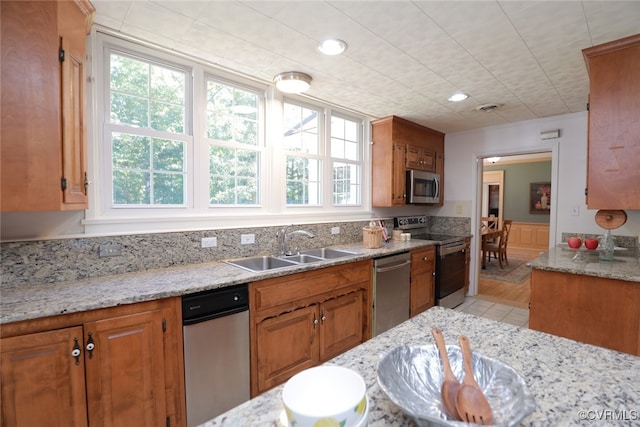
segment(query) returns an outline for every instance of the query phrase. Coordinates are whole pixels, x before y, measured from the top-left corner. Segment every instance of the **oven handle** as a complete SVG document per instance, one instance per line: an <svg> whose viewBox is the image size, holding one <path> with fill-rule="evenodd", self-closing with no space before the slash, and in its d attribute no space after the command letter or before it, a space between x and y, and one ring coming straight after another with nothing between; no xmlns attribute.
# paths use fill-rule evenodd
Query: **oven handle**
<svg viewBox="0 0 640 427"><path fill-rule="evenodd" d="M376 273L380 273L397 270L407 265L410 265L410 261L403 261L405 262L399 264L393 265L389 267L376 267Z"/></svg>
<svg viewBox="0 0 640 427"><path fill-rule="evenodd" d="M465 243L460 245L453 246L449 247L444 247L443 245L440 249L440 257L443 258L447 255L458 252L466 252L466 247Z"/></svg>

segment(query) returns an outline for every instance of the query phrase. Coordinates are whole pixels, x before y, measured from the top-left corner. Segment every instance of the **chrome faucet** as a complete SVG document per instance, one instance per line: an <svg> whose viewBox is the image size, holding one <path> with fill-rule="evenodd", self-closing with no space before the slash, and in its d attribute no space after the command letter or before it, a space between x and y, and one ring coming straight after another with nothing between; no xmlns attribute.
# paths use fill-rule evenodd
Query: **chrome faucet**
<svg viewBox="0 0 640 427"><path fill-rule="evenodd" d="M280 250L279 253L280 256L290 256L295 254L287 249L288 240L291 236L298 235L304 235L310 238L315 238L315 235L305 230L298 230L287 233L287 225L280 230L278 234Z"/></svg>

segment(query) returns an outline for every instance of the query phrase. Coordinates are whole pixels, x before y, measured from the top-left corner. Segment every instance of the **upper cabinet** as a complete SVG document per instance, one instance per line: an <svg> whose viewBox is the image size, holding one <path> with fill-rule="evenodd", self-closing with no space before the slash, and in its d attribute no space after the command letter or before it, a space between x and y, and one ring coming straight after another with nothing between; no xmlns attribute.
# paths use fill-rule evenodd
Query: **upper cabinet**
<svg viewBox="0 0 640 427"><path fill-rule="evenodd" d="M94 9L87 0L68 1L4 1L0 2L1 28L1 195L1 211L52 211L85 209L88 205L86 173L85 90L85 77L86 37L90 30Z"/></svg>
<svg viewBox="0 0 640 427"><path fill-rule="evenodd" d="M640 209L640 129L640 34L583 50L590 80L587 188L587 206L591 209Z"/></svg>
<svg viewBox="0 0 640 427"><path fill-rule="evenodd" d="M372 122L372 206L377 207L385 207L406 205L406 170L413 169L439 173L441 177L440 186L440 195L444 194L443 184L444 180L444 134L396 116L390 116ZM439 206L444 202L441 196Z"/></svg>

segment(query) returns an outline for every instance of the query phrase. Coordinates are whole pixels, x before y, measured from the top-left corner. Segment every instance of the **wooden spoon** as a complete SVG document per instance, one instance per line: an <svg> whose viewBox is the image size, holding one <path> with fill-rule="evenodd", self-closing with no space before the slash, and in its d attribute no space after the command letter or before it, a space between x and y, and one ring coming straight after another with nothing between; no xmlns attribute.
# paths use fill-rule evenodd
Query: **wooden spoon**
<svg viewBox="0 0 640 427"><path fill-rule="evenodd" d="M447 415L454 420L460 420L456 407L456 398L458 390L461 385L455 376L451 368L445 343L443 335L440 329L436 328L432 328L432 334L436 342L442 362L444 374L444 378L441 388L441 395L443 406Z"/></svg>
<svg viewBox="0 0 640 427"><path fill-rule="evenodd" d="M466 336L462 335L459 338L459 342L462 352L465 370L465 375L456 397L456 405L457 411L462 420L472 423L487 425L494 423L491 408L489 403L473 375L472 358L469 340Z"/></svg>

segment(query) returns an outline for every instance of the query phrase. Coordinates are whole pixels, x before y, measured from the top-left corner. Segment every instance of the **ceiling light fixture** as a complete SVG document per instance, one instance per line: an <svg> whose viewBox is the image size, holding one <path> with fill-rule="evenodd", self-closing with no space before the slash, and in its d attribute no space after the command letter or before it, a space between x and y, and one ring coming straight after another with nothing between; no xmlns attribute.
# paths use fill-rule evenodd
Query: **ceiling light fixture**
<svg viewBox="0 0 640 427"><path fill-rule="evenodd" d="M322 54L333 56L338 55L342 53L346 50L347 46L346 42L342 40L338 39L327 39L322 41L318 47L318 49Z"/></svg>
<svg viewBox="0 0 640 427"><path fill-rule="evenodd" d="M488 157L490 158L485 159L489 162L494 164L500 160L502 158L500 157Z"/></svg>
<svg viewBox="0 0 640 427"><path fill-rule="evenodd" d="M448 98L449 101L454 102L458 102L463 101L469 98L469 95L465 93L459 92L457 92Z"/></svg>
<svg viewBox="0 0 640 427"><path fill-rule="evenodd" d="M309 89L312 78L310 75L301 72L293 71L281 73L274 77L274 82L279 91L286 93L300 93Z"/></svg>

